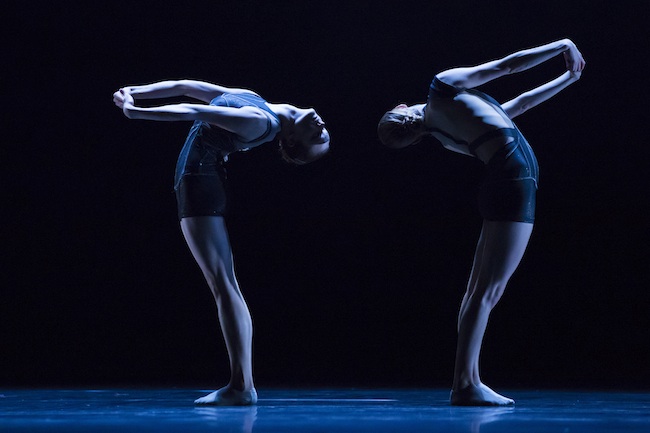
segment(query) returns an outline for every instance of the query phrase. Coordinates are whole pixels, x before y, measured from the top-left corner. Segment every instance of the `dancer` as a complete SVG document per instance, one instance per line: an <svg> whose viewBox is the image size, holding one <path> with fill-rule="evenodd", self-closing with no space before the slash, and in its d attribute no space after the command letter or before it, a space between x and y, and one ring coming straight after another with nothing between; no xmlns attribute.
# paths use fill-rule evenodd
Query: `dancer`
<svg viewBox="0 0 650 433"><path fill-rule="evenodd" d="M252 371L252 323L249 310L240 290L234 269L231 248L224 219L226 204L224 163L230 153L248 149L279 138L280 153L287 162L300 165L315 161L328 152L330 138L323 121L313 108L305 109L288 104L270 104L253 91L237 88L229 88L207 82L190 80L175 80L122 88L113 94L114 102L129 119L144 119L160 121L194 121L177 162L174 188L176 193L181 230L189 247L205 278L217 304L219 321L229 355L231 375L229 383L224 387L196 400L195 404L226 405L253 405L257 400ZM198 103L178 103L146 107L137 105L136 100L180 96L196 99Z"/></svg>
<svg viewBox="0 0 650 433"><path fill-rule="evenodd" d="M427 103L408 106L402 103L386 113L380 121L378 128L379 139L388 147L401 148L416 143L426 136L433 136L447 149L477 158L485 164L487 173L479 192L479 210L484 220L466 291L462 300L458 320L458 338L454 377L450 399L451 405L489 406L514 404L513 400L497 393L482 383L479 374L479 355L490 312L502 296L508 281L519 264L532 232L535 214L535 201L538 178L538 165L531 147L514 124L512 119L553 96L580 78L585 62L575 44L568 38L537 47L516 52L505 57L472 67L462 67L446 70L437 74L431 83ZM564 56L566 70L562 75L501 105L492 98L474 88L497 78L529 69L560 54Z"/></svg>

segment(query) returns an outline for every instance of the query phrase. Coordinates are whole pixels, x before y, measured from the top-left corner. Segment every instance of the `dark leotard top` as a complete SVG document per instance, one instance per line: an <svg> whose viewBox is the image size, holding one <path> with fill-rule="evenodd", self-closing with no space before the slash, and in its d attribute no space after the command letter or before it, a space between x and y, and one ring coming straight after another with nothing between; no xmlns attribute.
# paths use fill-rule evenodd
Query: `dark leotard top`
<svg viewBox="0 0 650 433"><path fill-rule="evenodd" d="M225 93L211 100L210 105L238 108L249 106L257 107L263 111L267 116L267 127L265 132L259 137L250 141L242 141L238 135L224 130L206 122L196 121L194 124L202 129L202 135L204 143L212 146L220 150L225 153L230 153L241 150L247 150L266 142L272 140L280 129L280 121L276 114L266 105L266 101L256 94L245 93L229 94Z"/></svg>
<svg viewBox="0 0 650 433"><path fill-rule="evenodd" d="M281 126L278 116L267 106L266 101L256 94L250 93L241 93L231 94L225 93L218 96L211 101L209 105L239 108L250 106L260 108L267 116L267 126L264 133L255 139L246 142L238 135L203 121L196 120L191 128L177 161L175 176L175 188L177 188L183 174L191 170L193 166L205 162L203 152L198 152L197 149L204 149L211 155L216 162L226 160L228 154L238 151L247 150L266 142L272 141L280 130Z"/></svg>

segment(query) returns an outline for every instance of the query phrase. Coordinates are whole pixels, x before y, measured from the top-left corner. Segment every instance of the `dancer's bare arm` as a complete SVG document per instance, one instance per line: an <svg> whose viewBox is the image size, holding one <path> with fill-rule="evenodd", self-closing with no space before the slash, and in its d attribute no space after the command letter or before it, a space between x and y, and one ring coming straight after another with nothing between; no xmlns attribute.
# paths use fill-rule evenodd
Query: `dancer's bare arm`
<svg viewBox="0 0 650 433"><path fill-rule="evenodd" d="M574 43L568 39L563 39L551 43L513 53L502 58L471 67L462 67L450 69L437 74L438 78L445 83L460 88L473 88L503 76L524 71L534 67L562 53L565 60L566 69L571 72L581 72L585 65L585 61Z"/></svg>
<svg viewBox="0 0 650 433"><path fill-rule="evenodd" d="M136 99L150 99L165 98L181 96L187 96L205 102L209 102L216 97L224 93L254 93L249 90L237 88L231 88L203 81L185 79L181 80L166 80L144 85L127 86L122 89L129 93Z"/></svg>
<svg viewBox="0 0 650 433"><path fill-rule="evenodd" d="M511 119L521 114L554 96L571 84L577 81L580 77L582 72L578 72L566 71L565 73L553 80L529 91L525 92L513 99L501 105Z"/></svg>
<svg viewBox="0 0 650 433"><path fill-rule="evenodd" d="M236 134L246 140L252 140L262 135L267 128L268 118L257 107L245 107L239 108L187 103L171 104L149 107L142 107L136 106L133 96L123 88L114 94L114 103L121 108L126 117L130 119L138 119L162 121L192 121L197 120L204 121Z"/></svg>

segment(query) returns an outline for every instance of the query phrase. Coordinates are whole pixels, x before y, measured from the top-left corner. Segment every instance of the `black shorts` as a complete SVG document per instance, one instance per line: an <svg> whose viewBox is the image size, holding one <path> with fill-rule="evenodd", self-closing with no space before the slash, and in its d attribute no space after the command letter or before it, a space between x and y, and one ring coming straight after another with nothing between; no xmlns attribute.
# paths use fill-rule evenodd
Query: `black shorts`
<svg viewBox="0 0 650 433"><path fill-rule="evenodd" d="M179 220L186 217L203 216L224 216L226 211L225 170L221 169L212 174L187 174L182 176L177 188L175 190L178 209L178 216Z"/></svg>
<svg viewBox="0 0 650 433"><path fill-rule="evenodd" d="M484 219L492 221L509 221L533 223L535 218L536 195L539 172L538 164L532 149L523 136L519 135L514 141L508 144L494 155L486 165L487 173L485 180L479 189L478 200L480 213Z"/></svg>
<svg viewBox="0 0 650 433"><path fill-rule="evenodd" d="M175 171L174 186L177 202L179 220L186 217L203 216L224 216L226 209L226 177L225 162L221 151L204 140L202 123L197 121L192 127L178 158Z"/></svg>

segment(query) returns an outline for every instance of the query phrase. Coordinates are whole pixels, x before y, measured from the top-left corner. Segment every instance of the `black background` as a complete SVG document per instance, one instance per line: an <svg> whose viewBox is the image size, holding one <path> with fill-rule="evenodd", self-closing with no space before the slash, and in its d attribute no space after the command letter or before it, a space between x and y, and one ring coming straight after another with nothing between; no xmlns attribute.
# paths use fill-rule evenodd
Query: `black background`
<svg viewBox="0 0 650 433"><path fill-rule="evenodd" d="M548 1L273 2L253 0L201 2L47 2L5 6L2 81L2 273L0 279L0 386L190 385L216 387L227 382L228 366L211 296L179 232L172 186L173 167L190 124L128 121L112 103L111 95L120 86L189 77L254 89L270 101L317 107L332 135L332 155L316 164L299 168L283 165L271 144L231 157L228 170L232 198L228 222L240 283L251 308L255 326L255 369L257 386L450 386L455 346L455 320L481 224L474 201L481 163L428 142L397 153L381 148L375 134L376 123L385 110L400 102L424 102L431 77L441 69L480 62L567 36L577 43L588 63L580 82L516 120L536 151L542 171L536 226L527 253L489 324L482 360L483 380L498 387L650 388L648 257L647 33L648 2ZM533 70L482 87L502 102L561 73L563 64L560 56Z"/></svg>

